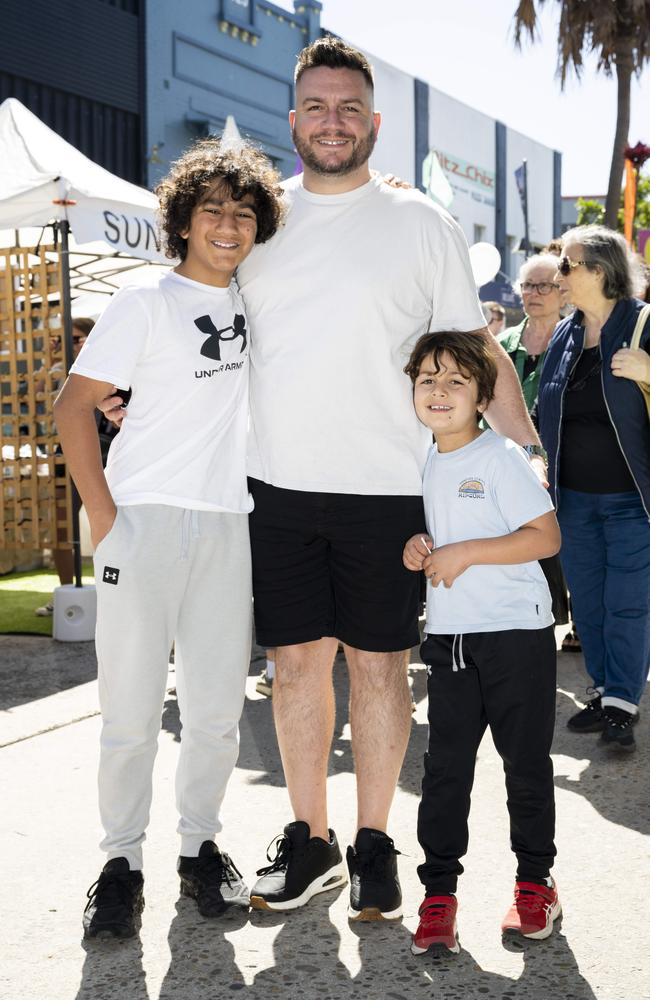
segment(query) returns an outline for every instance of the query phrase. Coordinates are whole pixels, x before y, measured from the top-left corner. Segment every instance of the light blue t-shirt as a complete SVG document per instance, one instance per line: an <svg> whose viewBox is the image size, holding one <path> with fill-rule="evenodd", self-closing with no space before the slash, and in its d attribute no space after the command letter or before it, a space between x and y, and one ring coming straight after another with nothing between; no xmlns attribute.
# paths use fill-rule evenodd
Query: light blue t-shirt
<svg viewBox="0 0 650 1000"><path fill-rule="evenodd" d="M513 441L488 430L470 444L451 452L439 453L435 445L430 449L423 477L424 503L427 527L436 547L471 539L497 537L512 532L553 509L551 499L532 468L524 450ZM461 634L519 629L541 629L553 624L551 595L543 573L537 561L512 565L472 565L447 589L442 583L435 588L427 581L427 616L425 632L435 634Z"/></svg>

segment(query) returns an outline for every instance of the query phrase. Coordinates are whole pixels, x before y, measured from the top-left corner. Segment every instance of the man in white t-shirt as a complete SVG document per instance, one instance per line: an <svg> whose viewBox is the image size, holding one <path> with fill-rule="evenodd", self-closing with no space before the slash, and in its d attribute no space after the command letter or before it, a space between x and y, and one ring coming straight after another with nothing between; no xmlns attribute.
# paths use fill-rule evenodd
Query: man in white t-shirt
<svg viewBox="0 0 650 1000"><path fill-rule="evenodd" d="M364 56L337 38L321 38L300 54L296 74L296 109L290 113L294 143L304 165L304 174L285 183L288 221L268 245L256 248L237 272L251 322L251 420L249 472L255 507L250 519L257 642L277 649L273 699L277 733L295 821L286 826L276 856L250 892L252 907L285 911L305 904L315 893L340 886L346 878L336 838L327 821L326 778L334 724L332 668L339 640L344 646L350 673L350 718L358 797L357 835L347 854L351 881L350 919L396 919L402 914L394 844L386 833L388 816L410 731L411 705L407 677L409 650L418 640L419 581L401 565L404 540L424 527L421 478L428 438L413 412L409 380L402 371L416 337L431 329L463 328L488 338L499 367L497 398L490 410L491 423L522 444L537 444L512 364L485 330L463 234L452 218L417 191L391 188L370 175L368 164L381 120L373 108L372 70Z"/></svg>
<svg viewBox="0 0 650 1000"><path fill-rule="evenodd" d="M99 773L99 801L107 862L90 893L83 920L86 937L135 935L143 906L142 850L152 794L152 780L171 646L175 641L176 685L183 729L176 783L181 848L178 866L182 894L195 898L201 915L214 918L230 907L249 907L248 891L231 859L216 846L220 807L238 752L238 727L250 657L251 579L248 516L251 506L246 480L249 344L247 318L232 274L254 245L273 236L282 214L276 176L268 160L254 148L222 149L217 139L200 141L178 161L157 189L169 257L182 261L154 287L128 287L115 295L85 344L55 405L55 417L68 465L87 510L95 552L97 599L97 650L102 728ZM93 410L112 387L132 391L128 418L110 450L104 477Z"/></svg>

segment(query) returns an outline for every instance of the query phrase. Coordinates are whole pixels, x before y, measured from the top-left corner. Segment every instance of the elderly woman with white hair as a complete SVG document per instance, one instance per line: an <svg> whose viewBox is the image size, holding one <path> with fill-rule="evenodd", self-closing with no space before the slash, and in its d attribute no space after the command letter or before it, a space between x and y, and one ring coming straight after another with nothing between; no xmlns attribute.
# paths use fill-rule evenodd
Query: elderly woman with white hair
<svg viewBox="0 0 650 1000"><path fill-rule="evenodd" d="M548 345L556 326L560 322L563 297L556 279L557 257L549 253L540 253L527 259L521 266L515 288L521 296L525 315L521 323L507 329L496 338L510 357L515 367L521 385L527 408L532 411L537 399L540 377ZM550 588L553 601L553 612L557 625L567 624L570 620L567 590L559 558L555 556L539 561ZM571 628L561 643L564 652L580 652L580 644L575 629Z"/></svg>
<svg viewBox="0 0 650 1000"><path fill-rule="evenodd" d="M573 614L582 645L593 698L567 722L570 729L580 733L601 732L601 741L609 747L630 752L635 749L634 726L650 663L650 425L642 385L650 382L650 320L644 324L638 349L629 348L644 304L633 297L633 263L623 236L603 226L590 225L565 232L555 280L577 310L559 325L549 346L540 381L537 406L540 435L549 457L548 477L562 533L561 559L571 594Z"/></svg>

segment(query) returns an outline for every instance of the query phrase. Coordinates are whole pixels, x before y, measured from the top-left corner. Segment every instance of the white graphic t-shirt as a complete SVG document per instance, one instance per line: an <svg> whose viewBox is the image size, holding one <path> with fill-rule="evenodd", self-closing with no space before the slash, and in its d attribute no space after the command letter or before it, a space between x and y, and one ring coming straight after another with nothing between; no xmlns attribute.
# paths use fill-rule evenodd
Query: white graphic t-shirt
<svg viewBox="0 0 650 1000"><path fill-rule="evenodd" d="M286 225L266 244L256 246L238 269L238 279L251 320L251 431L249 453L249 475L272 485L304 491L380 495L421 495L423 468L430 438L413 413L411 382L402 371L417 337L430 330L472 330L485 326L471 271L465 238L453 218L418 191L394 189L375 178L353 191L337 195L318 195L304 190L301 175L284 184L289 210Z"/></svg>
<svg viewBox="0 0 650 1000"><path fill-rule="evenodd" d="M553 509L552 500L533 470L523 449L513 441L488 430L464 448L441 454L433 445L426 463L423 487L427 527L436 547L472 539L497 537L510 533ZM446 589L442 583L435 588L427 581L425 632L437 634L461 634L519 629L540 629L553 624L551 595L539 563L535 561L516 565L472 565Z"/></svg>
<svg viewBox="0 0 650 1000"><path fill-rule="evenodd" d="M116 505L159 503L199 510L248 512L253 508L246 485L246 453L249 359L249 330L242 299L235 285L219 288L197 282L170 271L153 287L126 287L117 292L89 336L70 372L132 390L127 417L111 446L105 474Z"/></svg>

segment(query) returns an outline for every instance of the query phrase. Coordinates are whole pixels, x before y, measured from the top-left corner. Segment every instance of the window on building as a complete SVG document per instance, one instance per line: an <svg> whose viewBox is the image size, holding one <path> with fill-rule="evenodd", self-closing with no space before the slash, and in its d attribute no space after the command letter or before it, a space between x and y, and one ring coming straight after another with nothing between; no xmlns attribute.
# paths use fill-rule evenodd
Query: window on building
<svg viewBox="0 0 650 1000"><path fill-rule="evenodd" d="M474 224L473 229L473 243L483 242L485 238L486 227L484 225Z"/></svg>

